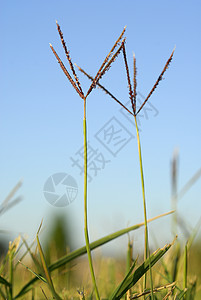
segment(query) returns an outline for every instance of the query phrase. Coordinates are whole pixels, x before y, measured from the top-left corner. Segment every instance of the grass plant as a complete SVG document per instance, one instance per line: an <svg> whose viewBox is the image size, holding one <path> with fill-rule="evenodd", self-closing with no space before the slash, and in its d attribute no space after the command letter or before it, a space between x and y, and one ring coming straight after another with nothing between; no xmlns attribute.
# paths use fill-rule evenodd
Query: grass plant
<svg viewBox="0 0 201 300"><path fill-rule="evenodd" d="M106 88L99 84L102 89L117 102L134 116L134 119L137 137L137 142L139 159L140 169L141 184L142 190L143 205L144 211L145 235L144 259L146 260L150 255L149 250L148 234L147 217L146 201L145 196L145 191L144 176L142 158L141 146L139 133L137 121L137 116L151 96L157 87L169 65L173 57L174 49L164 67L162 71L150 92L138 110L136 108L137 87L137 83L136 76L137 76L136 61L135 55L133 55L133 84L132 86L129 70L126 53L125 44L123 44L122 50L126 72L128 84L129 92L129 96L131 103L133 112L129 111L123 104L121 101L120 101L107 90ZM154 299L153 290L153 285L151 267L150 268L150 272L151 294L151 298ZM78 67L80 71L86 75L90 79L93 81L93 77L87 74L82 68ZM144 289L146 289L146 274L145 272L144 283Z"/></svg>
<svg viewBox="0 0 201 300"><path fill-rule="evenodd" d="M200 299L196 289L198 281L190 276L189 271L191 247L200 227L200 222L190 234L185 245L175 239L170 243L150 254L148 231L148 223L173 213L173 210L148 220L145 192L144 172L140 138L137 119L138 115L157 87L168 67L173 57L174 51L172 52L156 82L141 106L137 110L137 72L135 55L133 55L133 77L131 81L125 46L125 27L101 65L95 76L90 75L80 67L77 68L92 81L85 94L74 67L60 27L57 21L57 28L64 51L70 68L70 73L50 43L50 47L62 70L70 83L83 102L83 134L84 156L84 232L86 245L73 251L66 250L66 254L61 257L55 259L54 249L49 249L48 260L39 238L42 222L36 235L36 240L29 246L24 236L19 236L14 242L9 244L8 253L0 260L0 299L6 300L19 299L57 299L93 299L95 293L96 299L114 300L119 299L137 299L141 298L154 300L161 299L184 299L188 300ZM112 233L95 241L90 242L88 223L87 184L87 101L88 97L97 85L127 111L134 119L137 138L137 144L140 172L144 218L143 222ZM104 258L102 268L96 270L96 277L94 270L94 263L91 252L95 249L132 231L139 229L144 226L144 255L143 259L133 257L134 244L129 236L126 263L124 262L123 275L119 276L116 268L123 262L116 260L112 262ZM132 109L130 110L99 82L117 58L122 53L128 85L128 91ZM178 157L174 156L172 164L172 207L177 210L177 202L201 176L200 170L189 180L179 192L178 185ZM85 267L84 254L87 254L87 263L90 268L82 267L77 274L75 280L80 276L83 280L83 286L78 289L75 282L68 275L68 282L62 279L62 272L69 272L69 262L81 260ZM20 181L9 194L0 207L0 214L5 212L15 204L19 202L21 198L12 199L21 184ZM186 223L174 213L172 225L172 231L174 235L178 232L178 227ZM63 270L57 276L54 270ZM89 271L91 282L87 281ZM40 288L35 284L40 281ZM148 288L148 278L151 282ZM103 284L99 278L103 278ZM162 262L156 265L158 261ZM32 249L36 246L35 251Z"/></svg>
<svg viewBox="0 0 201 300"><path fill-rule="evenodd" d="M56 58L59 63L61 68L73 87L84 102L83 130L84 136L84 230L86 245L87 253L89 262L89 266L94 287L96 298L97 300L100 299L93 266L91 253L89 240L88 221L88 215L87 210L88 212L87 201L87 131L86 110L86 106L87 98L92 91L96 86L98 82L106 72L119 54L126 40L122 38L125 32L125 27L119 37L114 44L112 48L106 57L93 80L86 94L83 93L81 86L73 65L65 42L63 36L63 34L58 23L56 23L57 27L63 47L72 72L74 77L74 81L62 62L51 44L49 44ZM119 42L120 46L118 47Z"/></svg>

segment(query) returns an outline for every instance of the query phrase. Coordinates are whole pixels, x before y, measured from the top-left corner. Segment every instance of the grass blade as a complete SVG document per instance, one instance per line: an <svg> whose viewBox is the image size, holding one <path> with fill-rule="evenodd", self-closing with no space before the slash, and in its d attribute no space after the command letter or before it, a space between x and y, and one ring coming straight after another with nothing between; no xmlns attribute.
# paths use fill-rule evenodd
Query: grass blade
<svg viewBox="0 0 201 300"><path fill-rule="evenodd" d="M183 287L184 289L187 288L187 258L188 252L187 243L185 244L184 257L184 278Z"/></svg>
<svg viewBox="0 0 201 300"><path fill-rule="evenodd" d="M116 299L121 299L126 292L137 283L138 280L148 271L150 267L153 267L156 262L169 250L172 245L173 244L169 244L160 249L159 249L150 256L150 258L145 261L135 270L133 274L129 275L126 279L127 280L124 279L113 293L109 299L111 300Z"/></svg>
<svg viewBox="0 0 201 300"><path fill-rule="evenodd" d="M114 233L108 235L102 238L91 243L90 244L90 249L92 250L105 244L123 235L128 233L128 232L136 230L141 227L144 226L144 222L138 224L118 231ZM84 246L66 255L58 260L54 263L49 266L49 271L51 272L56 269L63 266L67 263L82 255L86 254L87 250L86 251L86 246ZM16 296L15 299L16 299L27 293L33 285L38 279L37 277L36 277L31 280L25 285L22 288ZM170 211L170 212L162 214L150 219L147 221L148 223L173 213L173 211Z"/></svg>
<svg viewBox="0 0 201 300"><path fill-rule="evenodd" d="M10 287L11 284L5 279L1 276L0 277L0 283L8 287Z"/></svg>
<svg viewBox="0 0 201 300"><path fill-rule="evenodd" d="M47 280L42 276L38 274L32 270L27 266L25 265L19 260L18 262L21 264L29 271L40 280L45 283L47 283Z"/></svg>
<svg viewBox="0 0 201 300"><path fill-rule="evenodd" d="M37 243L40 256L42 264L45 274L46 279L53 296L58 300L62 300L58 294L56 292L54 288L53 282L51 278L50 272L46 262L44 254L41 246L40 243L39 238L37 233Z"/></svg>

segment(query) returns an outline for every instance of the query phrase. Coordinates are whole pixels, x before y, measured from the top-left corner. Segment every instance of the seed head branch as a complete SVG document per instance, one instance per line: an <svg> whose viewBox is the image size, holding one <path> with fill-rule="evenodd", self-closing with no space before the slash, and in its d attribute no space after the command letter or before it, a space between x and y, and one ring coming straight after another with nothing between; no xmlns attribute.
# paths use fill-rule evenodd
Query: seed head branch
<svg viewBox="0 0 201 300"><path fill-rule="evenodd" d="M134 108L135 113L136 111L136 103L137 91L136 93L137 82L136 80L137 74L136 61L135 54L133 54L133 92Z"/></svg>
<svg viewBox="0 0 201 300"><path fill-rule="evenodd" d="M70 57L69 52L67 48L66 44L64 40L63 34L61 30L60 26L56 20L57 29L59 33L60 37L65 53L70 66L70 67L75 79L75 81L81 93L84 95L82 89L78 78L73 65Z"/></svg>
<svg viewBox="0 0 201 300"><path fill-rule="evenodd" d="M102 73L101 72L111 56L115 49L121 41L125 32L126 28L126 26L125 26L122 32L112 48L106 57L98 71L95 77L94 76L94 80L91 85L87 93L87 97L89 94L95 86L96 85L98 76Z"/></svg>
<svg viewBox="0 0 201 300"><path fill-rule="evenodd" d="M55 56L57 60L60 65L61 68L68 79L74 88L82 99L84 98L84 96L78 88L76 84L68 72L61 60L51 44L50 43L50 47Z"/></svg>
<svg viewBox="0 0 201 300"><path fill-rule="evenodd" d="M135 115L134 99L132 88L130 77L128 65L127 60L126 54L125 45L123 45L123 54L125 65L127 77L128 84L129 90L129 94L132 106L133 112Z"/></svg>
<svg viewBox="0 0 201 300"><path fill-rule="evenodd" d="M143 107L150 97L158 85L159 83L162 79L162 77L165 72L168 68L170 63L172 60L175 49L174 49L171 54L165 65L165 66L162 71L160 75L157 80L152 89L137 112L136 115L140 112Z"/></svg>
<svg viewBox="0 0 201 300"><path fill-rule="evenodd" d="M95 87L98 82L106 72L110 69L111 65L116 59L117 57L120 53L125 42L125 40L124 38L120 46L116 52L114 53L112 57L101 72L98 75L95 81L94 83L93 81L94 87Z"/></svg>
<svg viewBox="0 0 201 300"><path fill-rule="evenodd" d="M102 85L99 83L97 83L97 86L101 89L113 99L125 109L126 111L132 115L134 114L120 101L110 92ZM80 71L92 81L95 79L80 67L76 65L78 67L79 71Z"/></svg>

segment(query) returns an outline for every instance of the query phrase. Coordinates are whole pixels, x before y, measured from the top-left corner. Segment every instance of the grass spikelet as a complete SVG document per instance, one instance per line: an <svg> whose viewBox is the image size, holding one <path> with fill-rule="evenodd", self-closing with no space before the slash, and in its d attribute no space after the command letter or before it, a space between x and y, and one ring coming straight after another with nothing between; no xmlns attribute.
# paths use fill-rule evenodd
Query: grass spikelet
<svg viewBox="0 0 201 300"><path fill-rule="evenodd" d="M50 43L50 47L57 60L60 65L61 68L68 79L73 87L77 92L82 99L84 98L84 96L78 88L76 84L65 67L58 55L52 45Z"/></svg>
<svg viewBox="0 0 201 300"><path fill-rule="evenodd" d="M116 41L112 48L106 57L98 71L96 76L95 76L94 80L95 82L96 78L101 71L102 70L109 59L117 46L122 39L126 29L126 26L125 26L122 32L119 37Z"/></svg>
<svg viewBox="0 0 201 300"><path fill-rule="evenodd" d="M127 61L125 46L124 44L123 47L123 54L126 71L128 84L129 92L129 94L132 106L132 108L135 115L134 104L134 100L132 88L130 77L128 64Z"/></svg>
<svg viewBox="0 0 201 300"><path fill-rule="evenodd" d="M70 66L70 67L75 79L75 81L81 93L83 94L83 92L78 78L73 65L71 60L70 55L65 42L64 39L63 34L61 30L60 26L56 20L57 29L59 33L60 37L65 53Z"/></svg>
<svg viewBox="0 0 201 300"><path fill-rule="evenodd" d="M119 37L116 41L112 48L106 57L98 71L87 93L87 95L89 95L93 88L94 88L98 81L97 79L102 70L111 56L117 46L122 39L126 29L126 26L125 26L122 32ZM96 84L93 83L97 82L96 83Z"/></svg>
<svg viewBox="0 0 201 300"><path fill-rule="evenodd" d="M86 97L90 94L93 88L95 88L95 87L100 79L101 79L104 74L108 71L111 66L111 64L115 61L117 57L120 53L122 49L125 42L125 38L124 38L120 46L116 52L114 53L112 57L106 65L106 62L104 63L103 68L100 68L95 77L87 93Z"/></svg>
<svg viewBox="0 0 201 300"><path fill-rule="evenodd" d="M136 101L137 93L136 89L137 85L137 79L136 81L137 74L136 61L135 54L133 54L133 95L134 106L133 108L135 113L136 111Z"/></svg>
<svg viewBox="0 0 201 300"><path fill-rule="evenodd" d="M174 48L169 58L166 63L164 68L163 69L157 80L152 89L137 112L136 115L140 112L143 107L150 97L154 91L157 87L159 83L162 79L162 75L163 76L165 72L168 68L169 65L172 60L175 49L176 48Z"/></svg>

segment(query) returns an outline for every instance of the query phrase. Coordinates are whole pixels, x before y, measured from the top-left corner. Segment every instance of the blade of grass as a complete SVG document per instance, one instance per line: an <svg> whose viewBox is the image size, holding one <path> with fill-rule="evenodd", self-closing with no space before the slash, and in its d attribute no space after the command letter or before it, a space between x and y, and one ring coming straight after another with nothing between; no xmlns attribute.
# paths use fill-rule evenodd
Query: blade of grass
<svg viewBox="0 0 201 300"><path fill-rule="evenodd" d="M0 277L0 283L8 287L10 287L11 283L9 282L1 276Z"/></svg>
<svg viewBox="0 0 201 300"><path fill-rule="evenodd" d="M129 227L128 228L122 229L114 233L108 235L102 238L91 243L90 244L90 249L92 250L105 244L131 231L136 230L143 226L144 226L144 222ZM63 266L69 262L87 253L86 246L84 246L66 255L50 265L49 268L50 272L51 272ZM38 279L39 278L35 277L22 287L18 294L15 297L15 299L19 298L25 294L30 290L30 286L32 286ZM170 212L162 214L150 219L147 221L148 223L173 213L173 211L170 211Z"/></svg>
<svg viewBox="0 0 201 300"><path fill-rule="evenodd" d="M156 251L151 255L150 255L149 259L145 260L133 273L126 278L126 280L124 279L117 288L112 294L109 299L110 300L116 299L115 300L121 299L126 292L137 283L138 280L148 271L150 267L153 267L156 262L169 250L172 245L173 244L169 244ZM121 286L120 288L118 287Z"/></svg>
<svg viewBox="0 0 201 300"><path fill-rule="evenodd" d="M176 281L177 276L178 272L179 262L181 256L180 249L180 245L179 242L176 246L176 248L173 259L172 264L172 281Z"/></svg>
<svg viewBox="0 0 201 300"><path fill-rule="evenodd" d="M187 245L188 243L185 244L184 257L184 272L183 287L184 289L187 288L187 259L188 249Z"/></svg>
<svg viewBox="0 0 201 300"><path fill-rule="evenodd" d="M9 248L9 281L10 285L9 288L8 299L11 300L13 299L13 257L14 255L13 250L13 246L10 241Z"/></svg>
<svg viewBox="0 0 201 300"><path fill-rule="evenodd" d="M40 256L44 272L45 272L45 276L48 284L53 296L58 300L62 300L58 294L56 292L54 287L53 282L51 278L50 272L46 262L44 254L41 246L40 243L38 235L38 232L37 234L37 243Z"/></svg>
<svg viewBox="0 0 201 300"><path fill-rule="evenodd" d="M41 267L36 257L31 250L31 247L34 245L35 241L30 245L32 246L28 246L26 239L22 236L21 236L23 243L25 246L27 250L26 250L18 261L19 262L15 265L15 269L17 267L18 263L22 261L23 259L27 254L28 253L29 253L33 261L39 272L41 272Z"/></svg>
<svg viewBox="0 0 201 300"><path fill-rule="evenodd" d="M7 300L7 297L1 289L0 287L0 294L2 297L2 299Z"/></svg>
<svg viewBox="0 0 201 300"><path fill-rule="evenodd" d="M47 283L47 280L42 276L38 274L32 270L27 266L24 264L19 260L18 262L22 265L35 276L40 280L44 282L45 283Z"/></svg>
<svg viewBox="0 0 201 300"><path fill-rule="evenodd" d="M14 277L14 260L15 254L19 245L21 236L19 236L11 243L10 241L9 245L8 256L9 274L9 281L10 285L8 291L8 299L11 300L13 299L13 295Z"/></svg>
<svg viewBox="0 0 201 300"><path fill-rule="evenodd" d="M177 300L184 299L185 294L186 296L187 290L188 289L185 289L179 293L175 299Z"/></svg>
<svg viewBox="0 0 201 300"><path fill-rule="evenodd" d="M130 269L132 264L133 258L133 240L130 240L130 236L128 239L127 254L127 265L126 270L127 274Z"/></svg>
<svg viewBox="0 0 201 300"><path fill-rule="evenodd" d="M114 295L110 298L108 299L116 299L116 295L118 295L124 287L125 284L129 277L132 273L134 269L136 264L136 259L135 261L131 267L130 268L126 275L122 281L115 290L115 291ZM129 289L123 294L121 295L123 296Z"/></svg>

